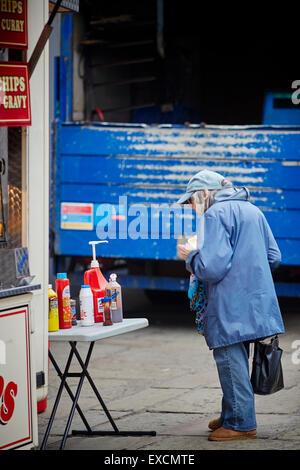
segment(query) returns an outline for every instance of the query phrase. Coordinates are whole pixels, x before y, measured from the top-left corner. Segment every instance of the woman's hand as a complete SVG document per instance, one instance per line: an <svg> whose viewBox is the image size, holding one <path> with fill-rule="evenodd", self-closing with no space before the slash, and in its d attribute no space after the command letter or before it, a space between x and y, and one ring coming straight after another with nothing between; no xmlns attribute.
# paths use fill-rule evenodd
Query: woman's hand
<svg viewBox="0 0 300 470"><path fill-rule="evenodd" d="M187 257L190 252L191 250L192 252L192 248L188 248L187 245L178 245L178 250L179 248L180 255L182 258L182 259L186 260Z"/></svg>

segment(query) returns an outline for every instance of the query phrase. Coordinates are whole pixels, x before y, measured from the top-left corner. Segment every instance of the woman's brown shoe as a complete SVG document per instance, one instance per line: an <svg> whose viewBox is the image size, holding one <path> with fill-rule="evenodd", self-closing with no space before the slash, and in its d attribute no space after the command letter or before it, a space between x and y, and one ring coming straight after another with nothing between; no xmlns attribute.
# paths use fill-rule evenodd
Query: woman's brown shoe
<svg viewBox="0 0 300 470"><path fill-rule="evenodd" d="M210 430L214 431L219 428L221 427L221 423L219 418L217 418L212 420L211 420L208 425L209 429L212 429Z"/></svg>
<svg viewBox="0 0 300 470"><path fill-rule="evenodd" d="M257 431L255 430L243 431L237 431L225 428L221 426L210 434L208 438L208 440L217 441L229 441L234 440L249 439L253 439L257 437Z"/></svg>

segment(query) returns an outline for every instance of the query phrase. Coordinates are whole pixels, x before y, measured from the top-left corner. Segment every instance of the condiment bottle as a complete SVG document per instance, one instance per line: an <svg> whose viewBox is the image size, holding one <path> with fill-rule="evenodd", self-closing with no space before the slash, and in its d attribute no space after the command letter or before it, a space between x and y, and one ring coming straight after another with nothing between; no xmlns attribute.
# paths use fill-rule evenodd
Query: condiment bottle
<svg viewBox="0 0 300 470"><path fill-rule="evenodd" d="M71 319L70 298L70 287L69 280L66 273L58 273L57 278L55 282L58 301L59 325L59 329L66 329L72 327Z"/></svg>
<svg viewBox="0 0 300 470"><path fill-rule="evenodd" d="M104 321L103 326L109 326L113 325L112 317L111 316L111 298L109 297L104 297L102 300L102 302L104 306Z"/></svg>
<svg viewBox="0 0 300 470"><path fill-rule="evenodd" d="M76 300L71 299L70 301L71 313L71 318L72 326L76 326L77 325L77 321L76 304Z"/></svg>
<svg viewBox="0 0 300 470"><path fill-rule="evenodd" d="M82 285L81 287L80 294L79 299L80 297L80 307L81 325L84 326L92 326L94 323L94 309L93 296L92 291L89 285Z"/></svg>
<svg viewBox="0 0 300 470"><path fill-rule="evenodd" d="M112 319L113 323L123 322L122 296L122 290L120 284L116 281L117 275L114 273L112 273L109 278L109 282L106 287L106 296L112 298L111 303L111 311Z"/></svg>
<svg viewBox="0 0 300 470"><path fill-rule="evenodd" d="M52 289L52 285L50 283L48 286L48 331L51 332L58 331L59 329L59 324L58 305L58 301L56 292Z"/></svg>
<svg viewBox="0 0 300 470"><path fill-rule="evenodd" d="M90 241L89 244L92 245L93 257L91 262L90 269L84 273L84 284L90 286L93 294L94 304L94 322L103 322L103 309L102 298L106 296L105 290L106 284L107 286L107 281L100 270L99 263L96 258L96 252L95 245L101 243L109 243L106 241Z"/></svg>

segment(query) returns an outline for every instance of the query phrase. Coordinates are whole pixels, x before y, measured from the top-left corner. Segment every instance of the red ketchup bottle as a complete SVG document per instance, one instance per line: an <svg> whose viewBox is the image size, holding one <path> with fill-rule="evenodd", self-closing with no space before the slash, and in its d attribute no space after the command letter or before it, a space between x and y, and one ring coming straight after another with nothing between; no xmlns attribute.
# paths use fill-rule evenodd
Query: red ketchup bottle
<svg viewBox="0 0 300 470"><path fill-rule="evenodd" d="M70 287L69 280L66 273L58 273L57 278L55 282L58 301L59 325L59 329L66 329L72 327L72 320L70 300Z"/></svg>
<svg viewBox="0 0 300 470"><path fill-rule="evenodd" d="M91 244L93 249L93 259L91 263L91 268L84 273L84 285L90 285L93 294L94 306L94 317L95 323L104 322L104 306L102 300L106 295L106 287L108 282L103 275L99 267L99 264L96 258L95 245L99 243L109 243L106 241L92 241L88 243Z"/></svg>

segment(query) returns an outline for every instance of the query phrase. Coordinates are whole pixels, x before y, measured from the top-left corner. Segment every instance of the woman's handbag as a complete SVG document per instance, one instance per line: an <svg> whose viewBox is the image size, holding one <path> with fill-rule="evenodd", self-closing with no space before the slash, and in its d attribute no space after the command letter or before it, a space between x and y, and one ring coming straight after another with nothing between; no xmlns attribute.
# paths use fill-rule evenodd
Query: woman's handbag
<svg viewBox="0 0 300 470"><path fill-rule="evenodd" d="M284 388L283 375L281 362L282 350L279 346L279 340L277 335L272 338L270 343L266 343L259 341L255 341L251 378L251 381L254 393L261 395L265 395L274 393Z"/></svg>

